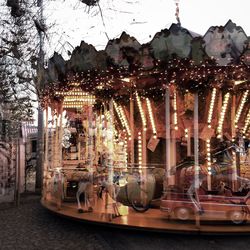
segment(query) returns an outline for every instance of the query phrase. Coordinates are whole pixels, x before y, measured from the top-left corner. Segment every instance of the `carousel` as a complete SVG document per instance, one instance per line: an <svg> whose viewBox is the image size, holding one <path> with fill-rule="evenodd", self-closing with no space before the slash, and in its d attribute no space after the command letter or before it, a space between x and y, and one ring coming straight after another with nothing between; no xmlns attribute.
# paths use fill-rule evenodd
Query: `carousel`
<svg viewBox="0 0 250 250"><path fill-rule="evenodd" d="M58 214L79 220L122 227L129 227L146 230L204 232L250 232L250 134L250 83L250 41L243 29L229 20L225 26L210 27L204 36L197 35L175 23L168 29L158 32L150 42L141 45L135 38L123 32L120 38L109 41L104 51L98 51L91 45L81 42L80 46L75 48L67 62L58 54L54 54L45 70L46 86L41 96L41 103L44 110L44 166L42 203L44 207Z"/></svg>

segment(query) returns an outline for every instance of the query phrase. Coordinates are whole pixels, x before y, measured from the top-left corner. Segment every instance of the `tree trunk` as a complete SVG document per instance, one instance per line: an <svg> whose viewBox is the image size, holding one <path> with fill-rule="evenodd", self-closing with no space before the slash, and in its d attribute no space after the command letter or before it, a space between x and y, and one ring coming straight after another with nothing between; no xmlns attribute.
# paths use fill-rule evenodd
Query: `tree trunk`
<svg viewBox="0 0 250 250"><path fill-rule="evenodd" d="M37 192L41 192L42 188L43 172L43 165L44 153L43 140L44 142L43 133L43 111L41 107L39 107L38 112L38 124L37 143L37 152L36 171L36 190Z"/></svg>
<svg viewBox="0 0 250 250"><path fill-rule="evenodd" d="M44 149L43 122L43 110L39 102L38 115L38 124L37 145L37 151L36 172L36 189L37 193L42 191L43 177L43 169L44 153ZM38 30L40 43L38 64L37 77L37 86L39 93L44 87L44 58L43 43L44 36L43 32L39 32ZM37 0L37 5L40 9L40 22L44 24L43 15L43 0Z"/></svg>

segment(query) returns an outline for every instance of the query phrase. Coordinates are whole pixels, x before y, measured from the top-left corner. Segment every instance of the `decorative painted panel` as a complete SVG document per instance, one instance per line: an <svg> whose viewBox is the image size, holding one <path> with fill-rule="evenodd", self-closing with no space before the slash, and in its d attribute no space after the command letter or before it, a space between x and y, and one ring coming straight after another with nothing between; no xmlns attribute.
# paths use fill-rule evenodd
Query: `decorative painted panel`
<svg viewBox="0 0 250 250"><path fill-rule="evenodd" d="M191 43L192 37L188 30L185 29L179 26L180 25L173 24L168 31L167 29L166 29L156 34L152 41L150 43L152 47L155 58L159 60L165 61L171 58L175 55L181 58L185 58L189 56L191 49Z"/></svg>
<svg viewBox="0 0 250 250"><path fill-rule="evenodd" d="M205 45L205 50L209 57L214 57L219 65L223 66L228 64L232 62L237 64L239 58L247 44L247 37L245 33L241 27L233 23L230 19L227 24L223 28L223 26L210 27L204 37Z"/></svg>
<svg viewBox="0 0 250 250"><path fill-rule="evenodd" d="M112 40L109 41L107 45L105 50L108 55L112 60L114 64L121 66L128 66L131 64L135 64L139 62L139 50L141 46L139 42L133 37L130 36L124 32L123 32L120 38Z"/></svg>

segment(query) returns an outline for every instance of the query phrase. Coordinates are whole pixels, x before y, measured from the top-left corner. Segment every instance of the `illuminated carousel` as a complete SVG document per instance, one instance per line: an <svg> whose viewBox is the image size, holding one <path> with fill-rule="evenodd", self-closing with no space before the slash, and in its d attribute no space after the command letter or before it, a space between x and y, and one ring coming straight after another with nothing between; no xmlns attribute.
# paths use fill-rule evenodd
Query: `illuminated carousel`
<svg viewBox="0 0 250 250"><path fill-rule="evenodd" d="M42 204L48 209L63 216L85 221L123 227L130 227L144 230L210 232L250 232L250 160L249 155L250 103L249 99L250 59L250 45L249 40L242 28L229 21L225 26L211 27L203 37L193 33L176 24L156 34L151 42L141 45L135 38L123 33L119 39L110 40L104 51L96 51L94 47L83 42L73 52L69 60L65 62L60 55L56 54L50 59L45 74L47 84L41 97L41 102L44 109L44 174Z"/></svg>

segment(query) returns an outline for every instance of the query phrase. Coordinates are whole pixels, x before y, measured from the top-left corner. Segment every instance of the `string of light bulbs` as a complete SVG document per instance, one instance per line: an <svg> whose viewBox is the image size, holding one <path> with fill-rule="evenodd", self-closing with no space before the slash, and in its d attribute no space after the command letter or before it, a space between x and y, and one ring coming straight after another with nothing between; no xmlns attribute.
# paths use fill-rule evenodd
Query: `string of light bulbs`
<svg viewBox="0 0 250 250"><path fill-rule="evenodd" d="M138 133L138 161L139 171L141 171L142 167L142 138L140 130Z"/></svg>
<svg viewBox="0 0 250 250"><path fill-rule="evenodd" d="M218 136L216 137L221 138L222 136L222 130L224 121L227 108L230 96L230 93L226 93L224 97L224 98L221 110L218 126L217 130L218 134Z"/></svg>
<svg viewBox="0 0 250 250"><path fill-rule="evenodd" d="M211 153L210 149L211 151L210 145L211 147L210 143L210 139L207 139L206 142L206 146L207 160L207 166L208 174L210 175L212 174L211 169Z"/></svg>
<svg viewBox="0 0 250 250"><path fill-rule="evenodd" d="M150 121L153 133L153 137L156 138L157 136L157 132L154 118L151 104L149 98L146 98L146 102L149 114Z"/></svg>
<svg viewBox="0 0 250 250"><path fill-rule="evenodd" d="M175 130L178 130L178 125L177 110L177 93L175 89L174 92L174 98L173 102L174 114L174 126Z"/></svg>
<svg viewBox="0 0 250 250"><path fill-rule="evenodd" d="M211 128L211 124L212 118L214 107L216 95L217 90L215 89L217 88L213 88L212 92L211 97L210 105L208 113L208 120L207 118L208 127Z"/></svg>
<svg viewBox="0 0 250 250"><path fill-rule="evenodd" d="M136 98L140 114L142 120L143 130L146 131L147 129L146 119L142 106L141 100L138 94L138 92L136 92Z"/></svg>
<svg viewBox="0 0 250 250"><path fill-rule="evenodd" d="M241 101L238 109L236 114L235 121L235 127L238 127L238 122L240 118L243 108L246 102L248 96L249 90L246 90L246 91L243 95L241 99Z"/></svg>
<svg viewBox="0 0 250 250"><path fill-rule="evenodd" d="M125 128L129 137L130 140L131 136L131 131L129 126L128 121L126 117L125 113L122 107L123 106L116 105L118 104L114 101L113 101L115 109L122 124L123 128Z"/></svg>

